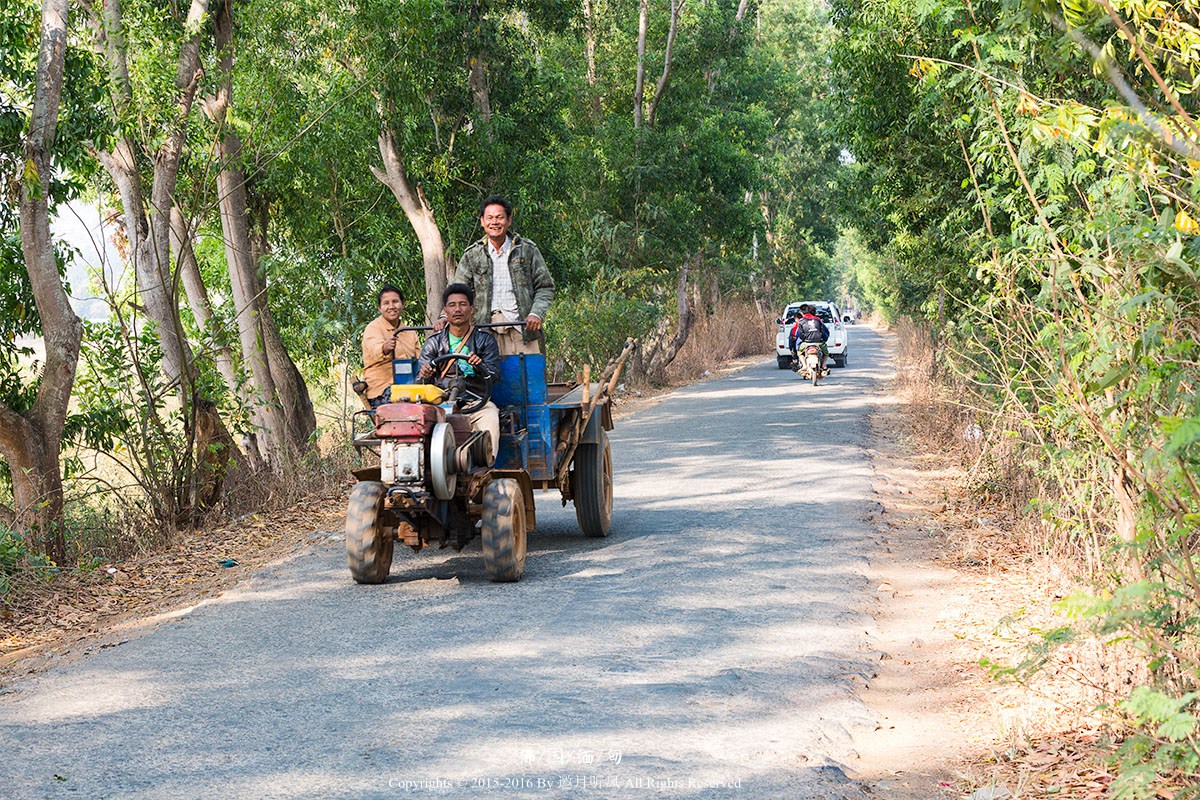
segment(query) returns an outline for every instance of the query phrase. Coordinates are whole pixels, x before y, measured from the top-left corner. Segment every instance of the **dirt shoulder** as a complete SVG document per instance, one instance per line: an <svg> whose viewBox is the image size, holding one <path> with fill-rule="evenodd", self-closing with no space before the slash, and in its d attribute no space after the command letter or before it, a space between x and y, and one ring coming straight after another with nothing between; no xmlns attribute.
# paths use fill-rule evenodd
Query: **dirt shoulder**
<svg viewBox="0 0 1200 800"><path fill-rule="evenodd" d="M1062 624L1052 605L1069 589L1069 580L1049 561L1032 557L1010 528L967 490L968 474L960 455L931 450L914 430L915 409L901 401L883 405L871 419L875 509L870 517L879 544L868 573L876 590L870 642L879 659L876 675L862 689L862 698L877 716L877 728L857 740L860 775L882 796L898 800L944 797L998 800L1002 798L1105 797L1111 776L1103 760L1108 751L1102 729L1083 710L1091 707L1078 683L1063 675L1049 675L1031 687L993 679L983 663L1015 664L1025 658L1032 631Z"/></svg>

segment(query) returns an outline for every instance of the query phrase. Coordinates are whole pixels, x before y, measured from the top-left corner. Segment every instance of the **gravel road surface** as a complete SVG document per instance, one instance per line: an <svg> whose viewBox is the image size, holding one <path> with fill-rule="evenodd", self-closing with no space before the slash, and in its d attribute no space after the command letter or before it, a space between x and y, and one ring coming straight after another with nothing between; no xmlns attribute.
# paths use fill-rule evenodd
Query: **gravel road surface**
<svg viewBox="0 0 1200 800"><path fill-rule="evenodd" d="M397 549L392 576L383 586L356 586L347 572L341 532L141 636L10 687L0 699L0 797L9 798L578 798L858 798L865 792L841 767L853 757L854 733L875 723L854 692L855 676L870 677L874 660L864 634L871 597L864 574L873 539L865 518L871 507L865 417L880 398L887 365L881 337L862 326L854 329L849 365L816 389L769 361L673 393L660 403L621 421L612 435L616 483L613 534L600 541L579 536L572 508L560 509L557 494L541 494L524 580L516 584L488 583L477 542L462 553Z"/></svg>

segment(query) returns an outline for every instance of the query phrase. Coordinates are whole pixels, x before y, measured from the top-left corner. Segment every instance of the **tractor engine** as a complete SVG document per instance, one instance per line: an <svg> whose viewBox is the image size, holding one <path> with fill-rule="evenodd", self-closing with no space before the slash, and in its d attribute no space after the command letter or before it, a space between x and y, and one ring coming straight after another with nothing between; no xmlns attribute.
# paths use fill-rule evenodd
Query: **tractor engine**
<svg viewBox="0 0 1200 800"><path fill-rule="evenodd" d="M415 402L394 402L379 406L376 412L376 435L380 440L381 481L387 486L404 486L417 490L428 487L438 499L448 500L453 497L456 486L457 463L454 430L445 420L445 411L437 405Z"/></svg>

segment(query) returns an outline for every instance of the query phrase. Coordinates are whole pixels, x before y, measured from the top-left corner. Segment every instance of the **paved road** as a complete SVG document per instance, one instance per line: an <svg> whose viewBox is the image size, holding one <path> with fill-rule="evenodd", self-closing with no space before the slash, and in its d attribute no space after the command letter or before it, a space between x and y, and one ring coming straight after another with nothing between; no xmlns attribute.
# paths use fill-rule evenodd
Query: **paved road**
<svg viewBox="0 0 1200 800"><path fill-rule="evenodd" d="M617 508L611 538L585 541L577 532L573 513L545 494L522 583L489 584L477 545L465 551L398 555L388 584L358 587L349 579L339 534L141 637L19 684L0 698L0 797L203 798L581 797L810 798L860 797L862 791L839 767L853 756L853 732L874 722L853 691L853 676L872 672L865 636L868 481L865 416L878 398L886 366L880 337L862 326L855 330L849 366L815 389L769 361L680 391L619 425L613 436Z"/></svg>

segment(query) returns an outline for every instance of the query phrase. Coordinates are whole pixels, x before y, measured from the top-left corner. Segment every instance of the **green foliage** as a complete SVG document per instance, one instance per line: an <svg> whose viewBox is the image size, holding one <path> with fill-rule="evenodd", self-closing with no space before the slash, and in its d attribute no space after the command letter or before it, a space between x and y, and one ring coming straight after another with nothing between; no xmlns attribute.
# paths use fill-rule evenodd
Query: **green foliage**
<svg viewBox="0 0 1200 800"><path fill-rule="evenodd" d="M598 70L594 89L584 80L578 4L438 3L373 0L331 8L327 3L253 4L242 12L234 100L257 204L270 210L272 303L289 347L313 370L328 364L329 353L353 354L349 343L374 314L373 290L385 280L404 286L411 301L424 293L420 246L390 192L372 177L370 167L379 163L376 139L385 128L394 132L408 174L430 204L452 254L460 253L479 235L476 202L494 190L507 194L516 206L515 229L538 243L571 309L590 304L594 315L612 314L601 297L586 296L595 281L629 270L635 283L649 270L660 277L658 288L640 298L671 314L676 270L700 256L704 271L741 290L831 283L827 249L836 237L833 205L825 197L838 166L838 152L827 119L823 56L828 30L819 11L804 0L764 8L758 36L733 21L733 6L706 3L686 7L675 46L672 75L653 126L634 130L631 102L637 20L636 6L599 4L594 7ZM666 32L665 8L653 8L647 70L652 79L660 68ZM467 81L472 58L483 64L491 113L483 117ZM612 315L615 341L644 331L642 315ZM200 247L206 265L223 264L219 241ZM408 303L410 321L418 321L420 303ZM204 267L221 287L220 268Z"/></svg>
<svg viewBox="0 0 1200 800"><path fill-rule="evenodd" d="M64 466L71 488L93 489L99 486L121 511L124 518L149 526L185 524L193 509L191 498L195 477L190 420L186 418L161 370L161 352L153 332L144 328L135 335L121 316L122 308L113 317L103 323L85 323L85 338L75 393L78 409L68 419L63 433L74 446L74 455Z"/></svg>
<svg viewBox="0 0 1200 800"><path fill-rule="evenodd" d="M0 525L0 602L5 602L13 587L14 581L18 576L25 575L44 580L58 573L57 567L43 555L30 548L19 533Z"/></svg>
<svg viewBox="0 0 1200 800"><path fill-rule="evenodd" d="M1200 499L1197 483L1200 400L1195 354L1200 297L1195 124L1183 116L1193 108L1197 30L1176 24L1176 13L1195 16L1196 4L1116 3L1119 18L1090 3L933 0L919 4L877 0L863 4L834 2L832 14L840 32L833 58L845 111L836 121L855 159L841 186L842 209L880 260L859 279L866 294L893 314L922 316L935 322L943 365L969 388L972 401L1021 435L1010 443L1038 486L1036 509L1059 542L1106 555L1094 571L1097 592L1070 600L1074 629L1044 632L1024 664L996 671L1020 678L1045 665L1058 645L1087 635L1143 655L1152 684L1138 688L1122 705L1139 734L1128 740L1113 796L1150 797L1159 775L1196 775L1196 689L1200 666L1200 597L1195 551ZM1119 85L1109 84L1104 62L1129 64ZM1129 106L1130 93L1139 94L1148 112Z"/></svg>
<svg viewBox="0 0 1200 800"><path fill-rule="evenodd" d="M651 271L639 273L614 272L596 274L590 284L559 292L552 307L547 328L547 351L550 355L551 380L573 377L586 364L597 372L619 351L628 336L641 336L652 328L657 320L659 313L648 288L657 284L658 276Z"/></svg>

